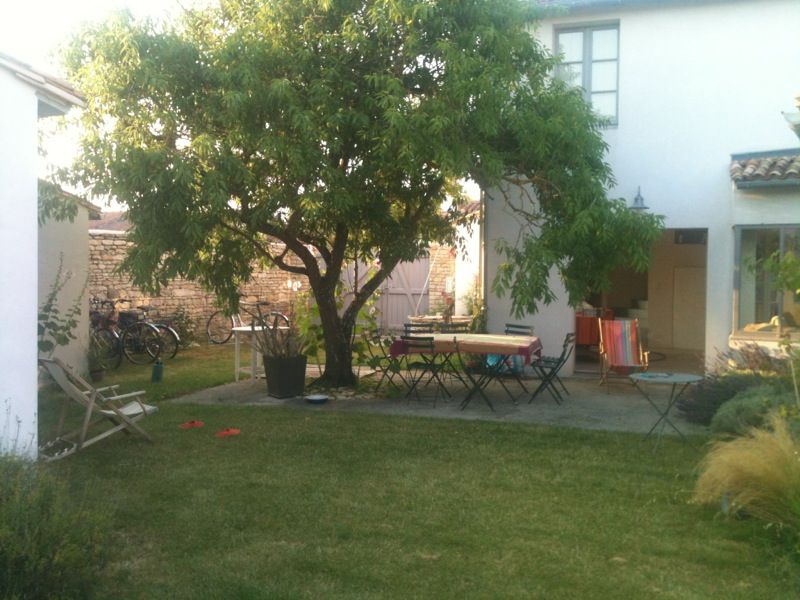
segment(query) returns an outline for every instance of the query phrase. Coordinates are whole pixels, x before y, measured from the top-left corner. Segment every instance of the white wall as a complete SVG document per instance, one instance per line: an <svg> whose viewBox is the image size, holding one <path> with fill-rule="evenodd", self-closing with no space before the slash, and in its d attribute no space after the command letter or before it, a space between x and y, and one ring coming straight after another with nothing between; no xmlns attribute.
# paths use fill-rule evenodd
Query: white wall
<svg viewBox="0 0 800 600"><path fill-rule="evenodd" d="M543 353L549 355L560 355L566 332L573 332L575 322L574 311L566 302L566 292L558 276L551 273L549 284L559 300L548 305L540 305L539 310L536 314L519 317L513 316L511 312L511 300L507 294L501 299L491 292L492 283L502 259L494 250L496 241L502 239L513 241L520 228L518 219L505 203L500 194L493 194L488 190L485 197L484 241L486 254L485 273L485 284L487 304L487 325L489 332L501 333L506 323L519 323L534 326L534 334L540 338L543 348ZM506 191L510 202L515 203L520 201L517 193L510 189ZM564 368L566 373L573 372L574 354Z"/></svg>
<svg viewBox="0 0 800 600"><path fill-rule="evenodd" d="M58 297L60 311L62 315L80 299L81 315L77 318L78 323L74 333L76 337L69 345L57 348L53 354L82 374L88 370L87 362L89 329L88 296L85 291L87 281L89 260L88 237L89 222L87 209L81 206L73 222L48 221L39 231L38 258L38 305L42 304L55 281L59 265L59 258L63 253L62 280L69 275L68 280Z"/></svg>
<svg viewBox="0 0 800 600"><path fill-rule="evenodd" d="M555 25L619 21L619 124L604 131L610 148L608 158L618 183L609 195L632 200L638 186L652 212L665 215L667 228L708 227L708 255L706 343L706 361L714 358L716 348L727 348L732 319L733 254L734 250L733 225L756 222L800 223L800 203L796 200L753 204L745 208L735 199L728 170L732 153L791 148L800 145L780 113L793 110L793 100L799 91L797 75L800 63L800 3L796 0L756 0L683 4L585 13L540 24L537 35L546 45L553 45ZM489 214L486 221L495 220L496 231L504 229L498 214ZM503 311L504 303L493 303L491 308Z"/></svg>
<svg viewBox="0 0 800 600"><path fill-rule="evenodd" d="M37 99L32 89L5 71L0 69L0 284L3 288L0 294L0 312L3 316L3 333L0 337L0 452L13 451L35 457L37 446L37 207Z"/></svg>

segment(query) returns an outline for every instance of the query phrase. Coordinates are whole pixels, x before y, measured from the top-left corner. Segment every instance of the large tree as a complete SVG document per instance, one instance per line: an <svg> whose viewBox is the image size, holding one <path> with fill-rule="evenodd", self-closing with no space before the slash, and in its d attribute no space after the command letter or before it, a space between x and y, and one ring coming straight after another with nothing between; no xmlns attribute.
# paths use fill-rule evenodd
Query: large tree
<svg viewBox="0 0 800 600"><path fill-rule="evenodd" d="M217 8L188 12L172 25L136 21L124 14L78 35L66 53L70 75L87 97L82 156L73 173L97 194L109 194L127 204L134 244L124 264L137 284L154 291L177 275L198 279L230 303L236 303L236 290L259 261L307 276L320 313L327 359L324 380L333 385L353 383L350 343L357 312L398 264L424 255L430 241L452 242L462 200L458 179L471 178L487 189L506 190L512 185L533 193L529 207L516 206L530 232L501 248L514 263L498 275L497 290L511 290L517 311L535 309L537 301L551 299L544 283L549 268L559 268L574 299L605 282L609 268L628 262L642 266L654 229L652 222L624 211L604 194L611 181L599 122L577 92L551 77L554 60L529 32L531 16L518 0L222 0ZM342 312L337 310L336 289L345 261L357 258L380 264ZM625 248L611 237L618 231L638 232ZM283 242L278 253L268 240Z"/></svg>

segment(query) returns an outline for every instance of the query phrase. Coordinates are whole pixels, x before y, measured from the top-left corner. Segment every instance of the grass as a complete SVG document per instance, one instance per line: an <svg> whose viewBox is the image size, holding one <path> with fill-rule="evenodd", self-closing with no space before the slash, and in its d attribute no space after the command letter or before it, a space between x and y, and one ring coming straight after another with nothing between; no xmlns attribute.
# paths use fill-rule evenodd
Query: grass
<svg viewBox="0 0 800 600"><path fill-rule="evenodd" d="M100 582L100 598L464 598L637 599L641 598L777 600L797 597L800 567L780 556L767 529L754 520L731 521L717 517L716 510L689 504L700 454L675 439L664 439L658 454L642 450L641 436L500 423L456 421L264 407L176 405L160 401L160 411L143 422L155 444L119 434L47 469L68 484L72 501L110 513L114 549L109 570ZM170 397L233 379L232 348L201 347L166 365L164 383L149 384L149 367L126 367L108 379L124 383L122 390L149 388L149 399ZM45 416L57 395L52 390L42 396L41 409ZM227 427L241 428L241 435L219 439L213 434ZM196 418L206 427L182 431L177 425Z"/></svg>
<svg viewBox="0 0 800 600"><path fill-rule="evenodd" d="M106 372L102 385L119 384L126 387L145 390L149 400L154 401L175 397L211 387L234 381L234 346L232 342L224 345L215 345L203 344L187 349L181 349L174 359L164 361L164 376L162 382L151 383L152 365L134 365L124 360L120 368ZM249 346L241 349L242 362L250 363Z"/></svg>

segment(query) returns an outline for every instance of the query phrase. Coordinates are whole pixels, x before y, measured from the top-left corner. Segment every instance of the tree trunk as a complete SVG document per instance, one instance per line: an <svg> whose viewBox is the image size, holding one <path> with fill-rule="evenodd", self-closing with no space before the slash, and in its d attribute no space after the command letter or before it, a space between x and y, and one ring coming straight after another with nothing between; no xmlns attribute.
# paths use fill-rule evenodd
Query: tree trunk
<svg viewBox="0 0 800 600"><path fill-rule="evenodd" d="M351 339L353 324L345 323L338 313L335 297L335 291L326 289L315 289L314 294L319 310L321 323L324 335L326 356L325 369L319 381L321 385L328 387L337 387L352 386L356 384L356 378L352 368L352 350Z"/></svg>

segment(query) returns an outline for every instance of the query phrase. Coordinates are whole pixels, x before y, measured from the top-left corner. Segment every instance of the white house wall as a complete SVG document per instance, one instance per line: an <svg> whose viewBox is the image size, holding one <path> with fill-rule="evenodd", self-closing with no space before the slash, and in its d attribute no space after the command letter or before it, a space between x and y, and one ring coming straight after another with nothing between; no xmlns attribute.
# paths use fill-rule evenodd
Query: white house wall
<svg viewBox="0 0 800 600"><path fill-rule="evenodd" d="M796 0L691 3L586 13L544 22L537 29L537 38L552 47L555 26L619 22L619 124L606 129L604 137L609 145L609 158L617 183L610 196L631 200L639 187L651 212L665 215L667 228L708 228L706 360L713 359L716 348L726 348L731 330L734 246L733 225L749 223L800 223L800 203L778 201L773 193L766 202L751 203L736 199L729 175L730 154L797 147L799 143L780 113L791 109L798 90L797 70L800 53L800 3ZM511 235L513 225L488 204L487 269L492 274L492 235ZM508 303L490 298L490 311L504 313ZM560 323L562 333L574 327L570 316ZM489 321L496 324L506 317L498 313Z"/></svg>
<svg viewBox="0 0 800 600"><path fill-rule="evenodd" d="M89 253L87 234L89 227L88 211L81 206L74 221L48 221L39 231L39 272L38 285L39 291L38 304L40 305L49 293L56 278L61 255L63 254L62 279L69 277L58 297L60 311L62 315L80 299L81 314L77 319L78 323L74 332L76 339L66 346L57 348L54 355L81 373L87 371L88 339L89 329L88 298L85 290L88 275Z"/></svg>
<svg viewBox="0 0 800 600"><path fill-rule="evenodd" d="M487 327L490 332L503 332L506 323L515 323L533 325L535 334L541 339L545 353L558 355L560 352L565 333L574 330L574 310L563 300L541 306L536 314L517 317L513 315L511 309L512 303L509 296L499 297L491 292L493 280L502 259L494 250L497 239L506 239L517 234L520 224L502 197L490 190L486 192L484 228L486 260L485 267L485 284L487 303ZM559 299L566 298L566 292L559 278L555 275L551 275L549 284ZM519 202L519 195L512 188L506 192L511 203ZM571 372L574 359L574 355L565 369Z"/></svg>
<svg viewBox="0 0 800 600"><path fill-rule="evenodd" d="M37 123L37 99L32 89L4 70L0 70L0 196L2 207L0 211L0 283L3 288L0 298L0 312L3 316L3 333L0 337L0 453L15 452L35 457L37 444L37 388Z"/></svg>

